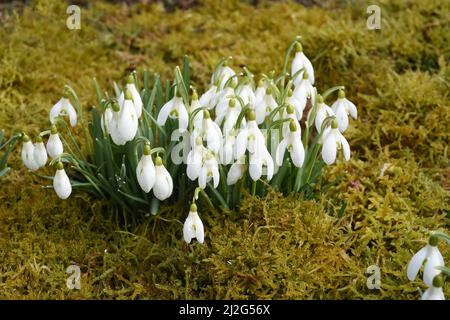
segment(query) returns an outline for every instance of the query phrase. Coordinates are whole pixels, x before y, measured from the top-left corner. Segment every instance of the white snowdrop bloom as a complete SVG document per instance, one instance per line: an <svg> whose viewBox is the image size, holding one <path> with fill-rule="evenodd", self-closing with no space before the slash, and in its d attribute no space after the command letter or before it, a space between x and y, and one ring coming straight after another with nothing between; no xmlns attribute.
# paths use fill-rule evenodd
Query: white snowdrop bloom
<svg viewBox="0 0 450 320"><path fill-rule="evenodd" d="M291 76L293 77L300 69L304 68L308 74L310 83L313 85L314 83L314 70L312 65L309 59L304 55L302 46L299 42L296 45L296 53L292 63L291 70ZM297 86L302 78L302 73L305 71L301 71L293 80L295 85Z"/></svg>
<svg viewBox="0 0 450 320"><path fill-rule="evenodd" d="M246 168L245 162L245 158L243 155L243 157L239 159L234 163L231 166L227 176L227 185L233 185L239 181L244 175Z"/></svg>
<svg viewBox="0 0 450 320"><path fill-rule="evenodd" d="M22 138L23 142L21 154L21 157L24 164L28 169L33 171L38 169L39 167L36 162L34 158L34 153L35 147L32 142L30 138L26 135L24 134Z"/></svg>
<svg viewBox="0 0 450 320"><path fill-rule="evenodd" d="M143 154L141 158L138 163L136 170L136 174L138 182L143 191L147 193L151 190L155 183L155 167L150 153L151 149L149 143L144 146Z"/></svg>
<svg viewBox="0 0 450 320"><path fill-rule="evenodd" d="M248 83L239 87L237 91L237 95L242 99L245 105L249 104L252 106L254 106L256 101L256 97L252 87L249 83Z"/></svg>
<svg viewBox="0 0 450 320"><path fill-rule="evenodd" d="M58 158L63 152L63 145L61 140L60 139L57 129L55 125L53 125L51 129L51 133L47 142L46 147L48 154L52 159Z"/></svg>
<svg viewBox="0 0 450 320"><path fill-rule="evenodd" d="M153 192L156 198L162 201L170 197L173 191L173 182L172 178L167 170L162 163L162 159L158 156L155 160L155 183L153 187Z"/></svg>
<svg viewBox="0 0 450 320"><path fill-rule="evenodd" d="M53 181L53 186L55 191L59 198L64 199L62 200L67 199L70 195L72 191L72 187L69 178L65 172L63 164L59 162L58 161L57 168Z"/></svg>
<svg viewBox="0 0 450 320"><path fill-rule="evenodd" d="M327 165L331 165L335 162L338 150L342 149L345 160L349 161L350 157L350 148L348 143L344 136L340 132L338 129L338 125L336 119L334 119L331 126L325 129L323 135L322 140L323 144L322 149L322 157L324 161Z"/></svg>
<svg viewBox="0 0 450 320"><path fill-rule="evenodd" d="M258 82L258 86L255 92L255 98L254 105L255 105L265 96L267 87L268 87L267 82L262 79Z"/></svg>
<svg viewBox="0 0 450 320"><path fill-rule="evenodd" d="M50 120L51 124L54 124L55 118L61 115L68 115L70 124L72 127L76 126L77 122L77 114L75 109L72 105L69 99L67 94L65 94L65 96L60 99L51 109L50 114Z"/></svg>
<svg viewBox="0 0 450 320"><path fill-rule="evenodd" d="M102 131L106 134L110 134L109 125L113 116L113 112L110 107L107 107L104 112L101 118L101 125Z"/></svg>
<svg viewBox="0 0 450 320"><path fill-rule="evenodd" d="M183 227L183 236L185 241L189 244L194 237L200 243L204 243L204 227L202 222L198 214L196 204L191 204L190 211L186 220Z"/></svg>
<svg viewBox="0 0 450 320"><path fill-rule="evenodd" d="M210 152L204 152L203 162L198 179L199 187L205 190L206 186L209 181L213 180L213 187L216 189L220 181L220 176L218 167L218 163L216 157Z"/></svg>
<svg viewBox="0 0 450 320"><path fill-rule="evenodd" d="M302 119L303 115L303 111L306 105L306 99L304 103L300 101L293 95L293 91L291 90L289 90L286 101L288 104L293 106L294 107L296 119L300 121Z"/></svg>
<svg viewBox="0 0 450 320"><path fill-rule="evenodd" d="M138 119L132 100L132 95L130 90L127 90L125 94L125 99L122 106L119 107L118 103L113 103L113 115L110 122L109 127L110 134L115 144L120 145L124 145L128 141L133 140L137 133L139 122L138 124Z"/></svg>
<svg viewBox="0 0 450 320"><path fill-rule="evenodd" d="M249 170L250 176L253 181L256 181L260 179L263 173L263 167L267 168L266 169L266 175L268 182L272 179L274 171L274 165L272 157L264 144L259 144L256 148L255 152L249 152Z"/></svg>
<svg viewBox="0 0 450 320"><path fill-rule="evenodd" d="M137 117L140 118L142 113L143 103L142 99L138 91L134 82L134 78L131 74L128 78L126 86L126 90L129 90L131 94L133 104ZM122 108L124 101L124 96L125 96L124 92L122 92L119 97L119 104Z"/></svg>
<svg viewBox="0 0 450 320"><path fill-rule="evenodd" d="M355 105L345 97L345 92L340 89L337 101L333 103L331 107L336 116L338 123L338 127L341 132L344 132L347 128L349 123L348 116L349 113L355 120L357 117L357 109Z"/></svg>
<svg viewBox="0 0 450 320"><path fill-rule="evenodd" d="M236 134L234 129L228 131L224 138L222 146L219 152L219 156L220 162L221 164L226 165L231 164L231 163L234 159L234 146L236 139Z"/></svg>
<svg viewBox="0 0 450 320"><path fill-rule="evenodd" d="M195 128L191 136L191 140L193 145L197 137L201 137L204 141L206 139L207 147L216 154L218 153L221 147L222 143L222 133L219 126L211 119L209 111L205 110L204 109L203 114L202 126L199 128Z"/></svg>
<svg viewBox="0 0 450 320"><path fill-rule="evenodd" d="M317 132L321 133L322 124L324 120L328 117L332 116L336 116L335 115L332 109L327 105L323 102L323 98L319 95L317 98L317 110L315 120L315 125ZM312 108L311 111L309 112L312 112Z"/></svg>
<svg viewBox="0 0 450 320"><path fill-rule="evenodd" d="M197 136L195 140L195 144L192 144L192 148L188 154L187 159L187 168L186 172L189 179L194 181L198 178L203 162L203 155L206 149L203 145L202 138Z"/></svg>
<svg viewBox="0 0 450 320"><path fill-rule="evenodd" d="M431 236L428 244L419 250L411 259L408 265L407 270L407 276L410 281L413 281L416 277L421 267L426 260L423 275L423 280L427 286L431 287L433 282L434 277L441 273L436 267L445 265L443 258L437 246L438 240L435 236Z"/></svg>
<svg viewBox="0 0 450 320"><path fill-rule="evenodd" d="M205 107L209 109L213 109L215 107L217 100L218 89L217 86L213 85L206 91L206 92L202 94L199 101L201 106Z"/></svg>
<svg viewBox="0 0 450 320"><path fill-rule="evenodd" d="M222 101L218 105L216 109L216 117L215 122L220 126L223 122L223 132L225 136L233 129L242 110L240 104L236 102L234 98ZM245 125L245 120L243 119L241 126Z"/></svg>
<svg viewBox="0 0 450 320"><path fill-rule="evenodd" d="M309 73L305 72L303 73L303 77L300 81L299 84L295 86L293 93L293 95L298 102L299 102L298 113L298 117L302 114L306 106L308 99L312 100L311 101L311 105L314 105L315 101L315 98L316 94L315 89L308 79L308 74Z"/></svg>
<svg viewBox="0 0 450 320"><path fill-rule="evenodd" d="M202 107L200 101L199 102L197 91L196 93L195 89L191 97L191 102L189 110L190 115L191 114L196 110ZM200 112L197 112L193 120L193 126L194 128L198 128L202 126L203 120L203 112L199 111Z"/></svg>
<svg viewBox="0 0 450 320"><path fill-rule="evenodd" d="M233 86L237 84L237 81L236 74L227 64L227 62L224 62L216 71L213 75L211 81L212 85L216 84L219 89L223 89L226 83L230 81Z"/></svg>
<svg viewBox="0 0 450 320"><path fill-rule="evenodd" d="M258 101L257 102L255 106L256 114L256 122L259 124L263 123L265 119L274 109L278 107L277 103L272 95L271 90L270 88L267 88L264 96ZM274 120L278 119L278 115L274 116Z"/></svg>
<svg viewBox="0 0 450 320"><path fill-rule="evenodd" d="M283 113L283 119L291 119L291 121L287 121L283 123L282 128L282 137L285 138L290 135L291 129L290 131L290 126L293 125L296 127L296 131L298 131L298 134L301 135L301 127L299 122L297 119L296 115L295 108L293 105L289 104L288 105Z"/></svg>
<svg viewBox="0 0 450 320"><path fill-rule="evenodd" d="M265 146L265 139L255 120L256 118L255 112L252 109L247 115L247 123L243 128L239 130L236 140L235 145L235 159L239 159L244 155L247 149L251 154L257 151L258 146Z"/></svg>
<svg viewBox="0 0 450 320"><path fill-rule="evenodd" d="M174 119L178 119L179 124L178 128L180 133L182 133L186 131L188 127L189 119L188 113L183 101L182 98L175 95L170 101L163 105L158 115L157 120L158 125L163 126L166 122L168 117Z"/></svg>
<svg viewBox="0 0 450 320"><path fill-rule="evenodd" d="M39 168L45 166L47 162L48 158L47 156L47 152L41 136L38 136L34 148L33 156L34 154L34 160L36 164Z"/></svg>
<svg viewBox="0 0 450 320"><path fill-rule="evenodd" d="M305 156L304 148L301 140L301 136L300 132L297 128L296 123L295 125L296 120L291 120L289 127L289 133L280 143L277 148L276 153L276 162L278 166L281 166L283 161L284 155L286 150L288 150L293 163L297 167L301 167L303 164Z"/></svg>
<svg viewBox="0 0 450 320"><path fill-rule="evenodd" d="M423 294L421 298L421 300L445 300L445 298L443 290L444 280L442 276L438 275L433 278L432 284Z"/></svg>

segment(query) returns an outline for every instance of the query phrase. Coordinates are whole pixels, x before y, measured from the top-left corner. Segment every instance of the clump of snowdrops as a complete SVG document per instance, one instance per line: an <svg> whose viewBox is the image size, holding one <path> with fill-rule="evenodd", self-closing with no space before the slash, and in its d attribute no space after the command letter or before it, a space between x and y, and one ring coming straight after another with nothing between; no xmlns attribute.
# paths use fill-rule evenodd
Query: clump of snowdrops
<svg viewBox="0 0 450 320"><path fill-rule="evenodd" d="M94 80L99 106L93 109L90 124L84 118L81 102L73 89L66 86L62 97L50 110L50 128L40 133L33 141L28 135L23 134L22 161L30 170L35 171L49 163L57 170L54 177L42 176L53 180L53 187L60 199L67 199L76 188L113 202L115 208L131 215L157 213L161 201L178 201L191 204L183 230L185 242L190 243L193 238L202 243L204 239L204 228L198 212L197 202L211 206L232 209L238 207L242 190L246 189L253 195L263 196L268 188L275 188L286 194L294 192L310 198L321 175L323 166L332 164L340 157L348 161L350 157L350 147L343 134L349 126L349 117L357 118L357 108L346 98L343 86L336 86L319 94L315 86L314 70L297 36L287 49L281 74L263 74L256 83L254 75L246 68L237 73L230 67L231 57L220 60L213 71L209 87L201 96L191 84L188 57L184 58L182 68L176 67L173 81L162 81L157 74L150 76L146 70L140 78L135 71L128 78L124 87L114 83L113 93L103 92ZM81 124L84 142L78 141L71 128ZM330 107L327 102L333 95L335 100Z"/></svg>
<svg viewBox="0 0 450 320"><path fill-rule="evenodd" d="M424 264L423 277L423 281L427 287L427 289L422 295L421 300L445 300L443 289L446 277L450 276L450 268L446 267L443 257L438 247L439 239L450 245L450 238L447 234L440 232L433 232L429 238L428 243L416 253L412 257L407 267L407 276L410 281L414 281L422 266Z"/></svg>

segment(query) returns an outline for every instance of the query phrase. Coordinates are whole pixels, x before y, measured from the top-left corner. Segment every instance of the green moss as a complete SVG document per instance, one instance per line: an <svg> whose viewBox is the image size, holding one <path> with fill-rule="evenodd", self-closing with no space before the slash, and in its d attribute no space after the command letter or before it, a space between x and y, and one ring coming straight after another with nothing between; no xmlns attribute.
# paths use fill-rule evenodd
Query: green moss
<svg viewBox="0 0 450 320"><path fill-rule="evenodd" d="M198 208L206 229L206 244L186 245L182 240L182 225L189 207L164 207L157 217L146 217L139 223L120 224L104 203L76 191L68 201L60 201L51 190L41 188L42 180L26 172L20 161L20 152L15 152L10 159L11 171L0 180L0 298L119 298L158 298L393 299L417 299L420 281L411 283L406 278L406 266L413 253L425 244L430 231L440 229L448 232L449 192L449 101L450 75L448 46L450 27L446 21L450 5L429 0L420 2L386 1L382 4L382 29L374 32L366 28L366 7L362 5L305 8L292 2L263 2L256 7L239 1L207 1L192 9L165 14L162 5L125 7L97 2L88 8L82 8L82 30L72 32L65 27L65 2L39 0L19 14L4 14L0 31L0 121L8 137L15 131L26 131L32 138L48 125L48 109L61 97L65 83L75 88L86 109L95 104L92 76L97 78L102 88L112 92L112 80L124 81L131 70L146 68L167 77L186 53L191 57L193 82L200 92L208 82L212 68L219 58L232 55L231 66L236 69L244 65L257 74L281 68L285 47L297 34L301 35L305 53L314 63L319 91L336 84L346 85L346 96L357 104L360 116L346 133L352 149L352 160L327 168L326 182L316 187L319 196L306 202L297 195L285 198L272 191L264 200L246 195L239 212L215 212L204 205ZM81 291L66 289L66 268L73 262L81 267ZM381 290L367 290L365 269L373 263L381 267ZM442 245L441 249L448 264L449 248ZM347 205L341 219L337 217L344 201ZM450 297L450 287L447 283L444 294ZM44 174L54 174L49 167Z"/></svg>

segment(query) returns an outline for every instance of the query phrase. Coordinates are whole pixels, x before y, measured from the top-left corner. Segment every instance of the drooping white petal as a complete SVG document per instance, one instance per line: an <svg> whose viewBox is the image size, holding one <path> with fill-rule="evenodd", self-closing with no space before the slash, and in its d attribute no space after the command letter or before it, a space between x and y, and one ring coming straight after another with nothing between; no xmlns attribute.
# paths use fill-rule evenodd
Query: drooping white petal
<svg viewBox="0 0 450 320"><path fill-rule="evenodd" d="M338 136L339 136L339 140L341 144L344 156L344 158L346 161L350 160L350 147L347 140L345 138L340 132L337 132L335 131Z"/></svg>
<svg viewBox="0 0 450 320"><path fill-rule="evenodd" d="M43 142L37 142L34 147L34 152L33 152L35 164L39 167L44 167L48 159L47 154L47 152L45 146Z"/></svg>
<svg viewBox="0 0 450 320"><path fill-rule="evenodd" d="M21 156L22 160L24 164L28 169L33 171L38 169L39 167L35 161L34 156L34 150L35 148L33 144L30 139L30 141L24 142L22 147Z"/></svg>
<svg viewBox="0 0 450 320"><path fill-rule="evenodd" d="M55 134L51 134L47 143L46 146L48 154L52 159L54 159L60 156L63 152L63 145L60 139L58 134L57 133Z"/></svg>
<svg viewBox="0 0 450 320"><path fill-rule="evenodd" d="M70 195L72 191L72 187L69 179L64 169L61 169L56 171L53 181L53 186L55 191L59 198L64 199L62 200L67 199Z"/></svg>
<svg viewBox="0 0 450 320"><path fill-rule="evenodd" d="M206 187L206 185L208 178L207 176L208 172L207 168L206 166L202 166L200 170L199 176L198 179L199 187L203 189L207 188Z"/></svg>
<svg viewBox="0 0 450 320"><path fill-rule="evenodd" d="M439 250L436 246L429 246L427 258L427 260L424 267L423 278L424 283L429 286L432 286L432 283L435 276L441 273L441 270L437 269L436 267L440 266L444 266L444 261L442 256Z"/></svg>
<svg viewBox="0 0 450 320"><path fill-rule="evenodd" d="M201 152L198 147L195 147L195 149L191 150L188 155L187 160L187 175L189 179L193 181L197 179L200 173L200 172L202 165L202 156Z"/></svg>
<svg viewBox="0 0 450 320"><path fill-rule="evenodd" d="M305 156L304 148L301 140L299 135L292 134L291 141L292 149L290 153L293 164L297 167L301 167L303 164Z"/></svg>
<svg viewBox="0 0 450 320"><path fill-rule="evenodd" d="M183 235L185 242L189 244L194 237L195 239L196 235L195 228L193 227L195 222L194 221L194 217L191 211L189 214L184 223L183 228Z"/></svg>
<svg viewBox="0 0 450 320"><path fill-rule="evenodd" d="M158 115L157 120L158 125L163 126L166 122L168 117L174 106L175 98L177 97L174 97L162 106L160 110Z"/></svg>
<svg viewBox="0 0 450 320"><path fill-rule="evenodd" d="M322 153L322 157L324 161L327 165L329 165L333 164L336 158L337 150L335 134L331 131L326 134L326 135L323 139Z"/></svg>
<svg viewBox="0 0 450 320"><path fill-rule="evenodd" d="M180 98L177 104L178 116L179 125L179 129L180 133L182 133L186 131L188 127L189 121L189 116L186 107L183 102L181 98Z"/></svg>
<svg viewBox="0 0 450 320"><path fill-rule="evenodd" d="M421 300L445 300L445 298L442 287L437 287L431 286L425 291L421 298Z"/></svg>
<svg viewBox="0 0 450 320"><path fill-rule="evenodd" d="M429 246L427 245L419 250L411 259L408 265L407 270L407 276L410 281L413 281L416 277L426 257L428 250Z"/></svg>
<svg viewBox="0 0 450 320"><path fill-rule="evenodd" d="M69 99L62 98L63 102L62 103L62 111L65 111L69 117L70 126L75 127L77 123L77 114L75 109L71 103Z"/></svg>
<svg viewBox="0 0 450 320"><path fill-rule="evenodd" d="M279 144L276 150L276 154L275 159L278 166L281 166L283 162L284 155L287 147L288 142L287 139L283 139Z"/></svg>
<svg viewBox="0 0 450 320"><path fill-rule="evenodd" d="M196 214L194 218L195 228L196 233L195 233L197 241L202 244L204 241L204 227L202 222L198 214Z"/></svg>
<svg viewBox="0 0 450 320"><path fill-rule="evenodd" d="M262 160L260 156L255 156L254 154L250 154L249 161L249 170L250 176L253 181L255 181L259 180L262 175Z"/></svg>
<svg viewBox="0 0 450 320"><path fill-rule="evenodd" d="M157 198L162 201L168 198L172 194L173 188L173 182L171 177L169 173L166 168L162 165L157 165L155 168L155 183L153 187L153 192L156 198Z"/></svg>
<svg viewBox="0 0 450 320"><path fill-rule="evenodd" d="M211 109L215 107L215 96L217 93L217 87L213 85L200 97L200 104L202 107L206 107L209 109Z"/></svg>
<svg viewBox="0 0 450 320"><path fill-rule="evenodd" d="M133 104L131 100L125 100L123 106L120 111L117 126L118 132L124 141L129 141L133 140L136 135L138 127L138 118Z"/></svg>
<svg viewBox="0 0 450 320"><path fill-rule="evenodd" d="M155 182L155 167L151 157L151 155L143 155L138 163L136 170L136 174L138 182L143 191L147 193L151 190Z"/></svg>
<svg viewBox="0 0 450 320"><path fill-rule="evenodd" d="M338 122L338 127L340 132L344 132L348 127L349 124L347 111L344 106L338 106L335 111L336 118Z"/></svg>
<svg viewBox="0 0 450 320"><path fill-rule="evenodd" d="M317 132L321 132L321 128L322 124L326 117L333 116L335 115L331 108L327 105L324 103L319 103L315 120L315 125Z"/></svg>
<svg viewBox="0 0 450 320"><path fill-rule="evenodd" d="M128 84L127 85L127 89L129 89L132 95L133 101L133 103L137 117L140 118L142 111L143 103L140 95L134 83L130 83Z"/></svg>
<svg viewBox="0 0 450 320"><path fill-rule="evenodd" d="M248 131L245 127L244 129L240 129L236 139L235 148L235 158L238 159L242 157L245 153L247 146L248 135Z"/></svg>
<svg viewBox="0 0 450 320"><path fill-rule="evenodd" d="M62 106L62 103L64 98L62 98L51 108L49 116L50 116L50 120L51 124L54 124L54 118L55 118L60 115L61 110Z"/></svg>
<svg viewBox="0 0 450 320"><path fill-rule="evenodd" d="M349 100L345 98L344 100L346 101L346 108L348 112L352 117L352 118L357 119L357 109L355 105Z"/></svg>
<svg viewBox="0 0 450 320"><path fill-rule="evenodd" d="M235 163L231 165L230 169L227 176L227 185L232 185L236 183L237 183L237 181L243 177L245 170L245 164L241 161L236 161Z"/></svg>
<svg viewBox="0 0 450 320"><path fill-rule="evenodd" d="M110 133L109 126L111 120L113 115L111 108L107 107L101 118L101 126L104 133L108 134Z"/></svg>

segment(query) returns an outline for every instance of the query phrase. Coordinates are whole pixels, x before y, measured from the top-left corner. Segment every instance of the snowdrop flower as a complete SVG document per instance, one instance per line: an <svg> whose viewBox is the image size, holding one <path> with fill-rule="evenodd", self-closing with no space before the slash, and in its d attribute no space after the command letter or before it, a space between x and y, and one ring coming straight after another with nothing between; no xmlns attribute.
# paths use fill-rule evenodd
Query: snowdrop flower
<svg viewBox="0 0 450 320"><path fill-rule="evenodd" d="M221 164L226 165L230 164L234 159L234 146L236 139L236 134L234 129L232 129L226 132L225 139L223 140L223 144L219 152L219 159L220 157Z"/></svg>
<svg viewBox="0 0 450 320"><path fill-rule="evenodd" d="M118 103L113 103L113 114L109 124L109 129L111 137L114 143L118 145L124 145L128 141L133 140L136 135L138 128L138 119L132 100L132 94L130 90L127 90L125 94L125 99L121 108Z"/></svg>
<svg viewBox="0 0 450 320"><path fill-rule="evenodd" d="M248 83L239 87L237 91L237 95L242 99L245 105L249 104L252 106L254 106L255 105L256 97L252 87L249 83Z"/></svg>
<svg viewBox="0 0 450 320"><path fill-rule="evenodd" d="M34 160L36 164L39 168L45 166L47 162L48 157L47 156L47 152L41 136L38 136L36 140L36 145L35 143L33 155L34 155Z"/></svg>
<svg viewBox="0 0 450 320"><path fill-rule="evenodd" d="M57 168L53 181L53 186L55 191L59 198L64 199L62 200L67 199L70 195L72 191L72 187L69 179L64 169L62 162L58 162L57 166L55 167Z"/></svg>
<svg viewBox="0 0 450 320"><path fill-rule="evenodd" d="M296 45L296 53L292 63L291 70L291 76L293 77L300 69L304 68L304 69L308 74L310 83L313 85L314 83L314 72L313 67L309 59L304 55L302 46L299 42ZM300 81L302 74L303 71L297 75L295 79L293 79L294 83L294 85L298 85Z"/></svg>
<svg viewBox="0 0 450 320"><path fill-rule="evenodd" d="M267 88L264 96L257 102L255 107L256 113L256 123L261 124L265 119L274 109L278 107L277 103L272 95L271 90L270 88ZM276 115L274 119L278 119Z"/></svg>
<svg viewBox="0 0 450 320"><path fill-rule="evenodd" d="M297 119L295 112L295 108L293 105L289 104L286 108L284 113L283 116L284 119L290 119L292 120L288 122L284 122L282 126L282 134L283 138L285 138L290 135L291 129L290 131L290 126L293 125L296 127L297 134L301 135L301 127L299 122Z"/></svg>
<svg viewBox="0 0 450 320"><path fill-rule="evenodd" d="M215 121L219 126L224 122L223 131L224 135L228 135L228 134L233 128L236 124L237 120L242 109L239 103L236 103L236 100L234 98L221 101L216 109L216 117ZM244 124L245 126L245 120L243 119L241 126Z"/></svg>
<svg viewBox="0 0 450 320"><path fill-rule="evenodd" d="M303 115L303 111L306 105L306 98L304 103L300 101L293 95L293 92L290 88L287 95L286 103L290 104L291 105L295 108L296 118L296 119L300 121L302 119Z"/></svg>
<svg viewBox="0 0 450 320"><path fill-rule="evenodd" d="M135 85L134 78L131 74L128 78L126 86L126 90L129 90L131 94L133 104L137 118L141 118L143 104L142 99ZM124 102L124 96L125 96L124 92L122 92L118 100L119 100L119 105L122 106Z"/></svg>
<svg viewBox="0 0 450 320"><path fill-rule="evenodd" d="M331 107L336 116L338 123L338 127L341 132L344 132L347 128L349 123L348 118L349 113L355 120L357 117L357 111L356 107L352 102L345 98L345 93L343 90L339 90L338 99Z"/></svg>
<svg viewBox="0 0 450 320"><path fill-rule="evenodd" d="M244 128L240 129L236 139L235 148L235 158L238 159L244 155L247 149L251 153L255 153L261 145L265 147L265 139L256 122L256 117L255 113L252 109L247 115L247 122Z"/></svg>
<svg viewBox="0 0 450 320"><path fill-rule="evenodd" d="M334 119L331 125L331 128L329 127L325 129L322 139L323 143L322 150L322 157L324 161L328 166L335 162L337 153L337 149L338 150L342 149L345 160L349 161L350 157L350 148L348 143L344 136L340 132L338 129L338 124L336 119Z"/></svg>
<svg viewBox="0 0 450 320"><path fill-rule="evenodd" d="M299 83L295 87L294 92L293 90L293 95L298 102L299 102L298 111L298 118L301 114L302 115L307 103L307 100L310 99L311 101L311 105L314 105L316 92L313 86L310 82L308 78L308 73L304 71L302 79L301 79Z"/></svg>
<svg viewBox="0 0 450 320"><path fill-rule="evenodd" d="M230 80L232 85L235 86L237 83L236 73L227 65L227 61L225 61L216 71L213 75L211 81L212 85L216 84L219 89L223 89L226 83Z"/></svg>
<svg viewBox="0 0 450 320"><path fill-rule="evenodd" d="M265 95L267 87L268 87L266 81L265 81L262 79L261 79L258 84L258 86L255 92L255 97L254 104L256 105Z"/></svg>
<svg viewBox="0 0 450 320"><path fill-rule="evenodd" d="M104 133L106 134L110 134L109 125L113 116L113 112L110 107L107 107L104 112L101 118L101 127Z"/></svg>
<svg viewBox="0 0 450 320"><path fill-rule="evenodd" d="M218 93L218 89L217 86L213 85L201 96L199 101L201 106L206 107L209 109L215 108L217 100L216 98Z"/></svg>
<svg viewBox="0 0 450 320"><path fill-rule="evenodd" d="M188 154L187 159L187 168L186 173L190 180L195 181L198 177L199 176L203 161L203 154L206 150L204 149L206 149L203 145L202 138L198 136L197 136L195 140L195 143L192 148Z"/></svg>
<svg viewBox="0 0 450 320"><path fill-rule="evenodd" d="M189 244L193 238L196 238L199 243L204 243L204 227L202 222L197 212L197 207L195 203L193 203L190 208L189 214L184 224L183 228L183 232L184 240Z"/></svg>
<svg viewBox="0 0 450 320"><path fill-rule="evenodd" d="M423 275L423 280L427 286L432 287L434 277L441 273L436 267L445 265L443 258L437 246L438 242L438 238L434 236L431 236L428 244L417 252L411 259L408 265L407 270L407 276L410 281L413 281L416 277L421 267L426 259Z"/></svg>
<svg viewBox="0 0 450 320"><path fill-rule="evenodd" d="M179 124L178 128L181 134L186 131L188 126L189 118L187 110L181 97L175 96L169 101L163 105L158 115L157 120L158 125L163 126L166 122L168 117L174 119L178 119Z"/></svg>
<svg viewBox="0 0 450 320"><path fill-rule="evenodd" d="M249 153L249 170L250 176L253 181L256 181L260 179L263 173L263 167L266 166L266 172L267 180L269 181L272 179L274 171L274 165L273 160L265 145L263 144L259 144L255 153Z"/></svg>
<svg viewBox="0 0 450 320"><path fill-rule="evenodd" d="M51 133L47 143L46 146L47 151L49 156L53 159L58 158L63 152L63 145L59 137L59 135L57 129L55 125L54 124L51 128Z"/></svg>
<svg viewBox="0 0 450 320"><path fill-rule="evenodd" d="M231 166L227 176L227 185L233 185L243 177L246 169L245 162L245 156L243 156L234 163Z"/></svg>
<svg viewBox="0 0 450 320"><path fill-rule="evenodd" d="M68 94L66 94L51 108L50 115L50 120L51 124L54 124L55 118L61 115L68 115L69 117L70 124L72 127L76 126L77 122L77 114L68 97Z"/></svg>
<svg viewBox="0 0 450 320"><path fill-rule="evenodd" d="M321 133L322 125L323 121L328 117L332 116L336 116L335 115L333 111L329 106L324 103L323 98L319 95L318 94L317 101L317 111L315 119L315 125L317 132Z"/></svg>
<svg viewBox="0 0 450 320"><path fill-rule="evenodd" d="M143 154L137 166L136 170L136 174L138 182L143 191L147 193L151 190L155 183L155 167L150 153L151 149L149 143L144 146Z"/></svg>
<svg viewBox="0 0 450 320"><path fill-rule="evenodd" d="M216 189L220 181L220 176L218 168L218 164L217 160L214 155L210 152L206 152L203 160L203 164L200 170L199 177L198 175L199 188L205 189L207 183L211 180L213 180L213 187Z"/></svg>
<svg viewBox="0 0 450 320"><path fill-rule="evenodd" d="M300 132L297 128L296 121L291 119L289 126L290 131L288 135L281 141L277 148L276 153L276 162L278 166L282 165L283 160L286 149L289 151L293 164L297 167L301 167L303 164L305 156L304 148L301 140L301 136Z"/></svg>
<svg viewBox="0 0 450 320"><path fill-rule="evenodd" d="M153 192L156 198L162 201L170 197L173 191L173 182L171 177L167 169L163 166L162 159L158 156L155 160L155 183L153 187Z"/></svg>
<svg viewBox="0 0 450 320"><path fill-rule="evenodd" d="M421 300L445 300L445 297L443 291L444 280L442 276L438 275L433 278L432 284L424 293L421 298Z"/></svg>
<svg viewBox="0 0 450 320"><path fill-rule="evenodd" d="M191 114L196 110L202 107L200 102L198 98L198 95L195 89L191 97L191 102L189 110L190 115ZM194 128L198 128L202 126L203 118L203 112L197 112L193 120L193 124Z"/></svg>
<svg viewBox="0 0 450 320"><path fill-rule="evenodd" d="M21 157L24 164L28 169L33 171L38 169L39 167L35 161L34 156L34 150L35 148L31 140L28 136L24 134L22 138L23 142L21 154Z"/></svg>
<svg viewBox="0 0 450 320"><path fill-rule="evenodd" d="M219 126L213 121L211 119L209 111L205 110L204 109L203 114L202 126L200 128L196 128L192 134L192 140L195 141L197 136L201 137L202 139L206 139L208 149L209 149L215 153L218 153L222 144L222 133Z"/></svg>

